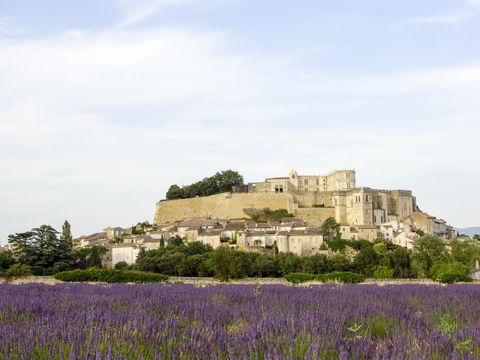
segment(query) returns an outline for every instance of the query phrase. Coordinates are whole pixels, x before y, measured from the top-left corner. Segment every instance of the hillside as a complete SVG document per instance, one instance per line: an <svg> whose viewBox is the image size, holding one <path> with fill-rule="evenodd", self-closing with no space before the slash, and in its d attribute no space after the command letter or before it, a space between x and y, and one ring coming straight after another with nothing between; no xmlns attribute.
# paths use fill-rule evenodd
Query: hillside
<svg viewBox="0 0 480 360"><path fill-rule="evenodd" d="M460 234L464 234L469 236L472 237L476 234L480 234L480 227L471 227L467 228L456 228L456 229Z"/></svg>

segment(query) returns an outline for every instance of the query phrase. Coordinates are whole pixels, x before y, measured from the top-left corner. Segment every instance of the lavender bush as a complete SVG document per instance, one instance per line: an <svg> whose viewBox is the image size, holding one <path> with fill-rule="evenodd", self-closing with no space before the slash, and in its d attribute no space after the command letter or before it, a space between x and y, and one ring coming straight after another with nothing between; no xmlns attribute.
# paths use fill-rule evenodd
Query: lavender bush
<svg viewBox="0 0 480 360"><path fill-rule="evenodd" d="M202 288L184 285L104 285L66 284L51 286L30 284L21 286L0 285L0 359L478 359L480 354L480 287L473 285L430 286L412 285L378 287L366 285L328 285L308 288L280 286L231 286L227 285Z"/></svg>

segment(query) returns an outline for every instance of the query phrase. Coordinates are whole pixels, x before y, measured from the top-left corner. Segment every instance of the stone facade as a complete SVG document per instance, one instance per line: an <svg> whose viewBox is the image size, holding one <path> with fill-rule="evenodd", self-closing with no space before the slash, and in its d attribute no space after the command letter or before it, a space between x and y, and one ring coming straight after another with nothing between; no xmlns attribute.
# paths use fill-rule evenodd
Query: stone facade
<svg viewBox="0 0 480 360"><path fill-rule="evenodd" d="M214 219L237 219L248 218L243 210L251 208L259 209L268 208L272 210L284 209L298 217L307 220L311 226L320 226L328 217L334 217L338 223L359 226L377 227L393 219L405 219L417 210L416 200L411 191L405 190L380 190L363 187L356 187L356 175L354 170L345 170L337 171L325 176L303 176L292 170L288 177L268 178L264 182L250 183L248 187L248 193L226 193L205 197L167 201L160 201L157 205L154 223L159 224L173 223L187 218L204 217Z"/></svg>

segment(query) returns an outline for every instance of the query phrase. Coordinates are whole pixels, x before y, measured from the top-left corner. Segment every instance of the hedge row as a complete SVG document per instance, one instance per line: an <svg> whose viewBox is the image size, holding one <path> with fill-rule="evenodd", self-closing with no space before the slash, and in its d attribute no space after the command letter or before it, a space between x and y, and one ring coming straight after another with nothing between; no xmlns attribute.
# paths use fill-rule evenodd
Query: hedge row
<svg viewBox="0 0 480 360"><path fill-rule="evenodd" d="M117 283L156 283L165 282L169 279L167 275L135 271L125 271L113 269L88 269L86 270L77 270L61 272L54 275L55 279L67 282L94 282Z"/></svg>
<svg viewBox="0 0 480 360"><path fill-rule="evenodd" d="M310 281L320 281L324 283L337 282L356 284L357 283L361 283L365 281L365 277L361 274L349 272L332 272L334 273L320 274L294 273L291 273L285 276L285 279L290 282L296 284L305 282Z"/></svg>

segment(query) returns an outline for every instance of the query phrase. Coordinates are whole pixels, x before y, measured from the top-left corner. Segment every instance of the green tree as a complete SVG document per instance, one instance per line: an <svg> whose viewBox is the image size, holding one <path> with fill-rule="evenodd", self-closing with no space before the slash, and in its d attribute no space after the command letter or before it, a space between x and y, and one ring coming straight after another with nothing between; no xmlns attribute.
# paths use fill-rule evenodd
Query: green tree
<svg viewBox="0 0 480 360"><path fill-rule="evenodd" d="M473 240L475 240L480 241L480 234L476 234L473 236Z"/></svg>
<svg viewBox="0 0 480 360"><path fill-rule="evenodd" d="M373 278L380 279L388 279L393 277L394 273L394 269L384 265L379 265L377 266L376 266L374 271L373 274Z"/></svg>
<svg viewBox="0 0 480 360"><path fill-rule="evenodd" d="M71 252L72 249L73 239L71 231L71 226L67 220L66 219L62 227L62 233L60 239L67 252Z"/></svg>
<svg viewBox="0 0 480 360"><path fill-rule="evenodd" d="M329 217L323 222L322 227L323 232L325 241L330 241L334 239L340 239L340 226L333 217Z"/></svg>
<svg viewBox="0 0 480 360"><path fill-rule="evenodd" d="M343 254L339 253L337 253L327 258L330 266L330 271L339 272L344 272L352 270L352 265L348 258Z"/></svg>
<svg viewBox="0 0 480 360"><path fill-rule="evenodd" d="M386 255L389 261L389 266L394 269L393 278L414 278L416 275L415 271L412 267L411 260L411 251L405 248L400 246L396 246L393 251L391 251Z"/></svg>
<svg viewBox="0 0 480 360"><path fill-rule="evenodd" d="M433 280L439 281L445 283L452 283L460 281L470 281L469 274L469 267L462 263L457 261L441 261L433 264L430 270L430 275Z"/></svg>
<svg viewBox="0 0 480 360"><path fill-rule="evenodd" d="M6 271L6 275L9 276L27 276L31 274L31 267L25 264L14 264Z"/></svg>
<svg viewBox="0 0 480 360"><path fill-rule="evenodd" d="M215 277L223 281L227 281L233 278L239 278L245 275L243 272L243 266L242 262L241 255L234 250L227 247L222 246L210 253L209 262L210 268L214 271Z"/></svg>
<svg viewBox="0 0 480 360"><path fill-rule="evenodd" d="M361 250L355 257L353 261L353 265L356 271L364 274L367 276L372 276L374 271L376 267L379 263L380 257L375 251L371 245L370 247L366 247Z"/></svg>
<svg viewBox="0 0 480 360"><path fill-rule="evenodd" d="M430 235L425 235L417 240L412 253L412 263L418 274L422 277L430 277L430 269L435 262L442 262L449 258L444 241L436 236Z"/></svg>
<svg viewBox="0 0 480 360"><path fill-rule="evenodd" d="M99 245L96 245L90 248L89 247L89 252L86 258L85 268L94 267L101 268L102 266L102 256L106 254L108 250L103 246Z"/></svg>
<svg viewBox="0 0 480 360"><path fill-rule="evenodd" d="M186 198L184 190L180 187L178 185L174 184L175 185L171 185L167 192L166 197L167 200L172 200Z"/></svg>
<svg viewBox="0 0 480 360"><path fill-rule="evenodd" d="M379 255L385 255L388 251L387 245L385 243L381 242L379 243L377 243L374 245L373 246L374 251Z"/></svg>
<svg viewBox="0 0 480 360"><path fill-rule="evenodd" d="M276 259L269 255L263 254L258 256L257 256L253 265L254 274L260 277L273 277L277 276L278 271L278 267Z"/></svg>
<svg viewBox="0 0 480 360"><path fill-rule="evenodd" d="M452 259L465 265L470 268L473 268L476 260L480 260L480 247L475 240L463 240L455 239L450 242L451 254Z"/></svg>
<svg viewBox="0 0 480 360"><path fill-rule="evenodd" d="M9 235L8 242L13 245L15 257L22 263L29 265L35 275L49 275L59 271L68 269L72 260L71 255L71 244L66 243L58 236L58 232L52 227L48 225L43 225L38 228L35 228L28 232Z"/></svg>
<svg viewBox="0 0 480 360"><path fill-rule="evenodd" d="M177 271L180 276L188 276L195 277L200 275L209 257L207 252L202 254L197 254L189 256L183 259L177 266Z"/></svg>
<svg viewBox="0 0 480 360"><path fill-rule="evenodd" d="M13 264L13 260L12 256L8 253L1 251L0 252L0 271L6 269L7 269Z"/></svg>
<svg viewBox="0 0 480 360"><path fill-rule="evenodd" d="M278 257L278 266L280 275L284 276L293 273L301 272L303 266L303 262L301 257L290 252L286 253L280 253Z"/></svg>
<svg viewBox="0 0 480 360"><path fill-rule="evenodd" d="M321 274L330 272L331 268L331 265L328 260L326 256L322 254L316 254L316 255L305 257L303 263L303 272L313 274Z"/></svg>
<svg viewBox="0 0 480 360"><path fill-rule="evenodd" d="M244 185L243 177L237 172L232 170L227 170L219 172L212 176L205 178L202 180L193 184L181 187L177 185L171 185L166 195L167 200L186 198L190 198L198 196L207 196L224 192L229 192Z"/></svg>
<svg viewBox="0 0 480 360"><path fill-rule="evenodd" d="M123 261L116 263L114 267L115 269L120 270L127 270L129 266L127 262Z"/></svg>

